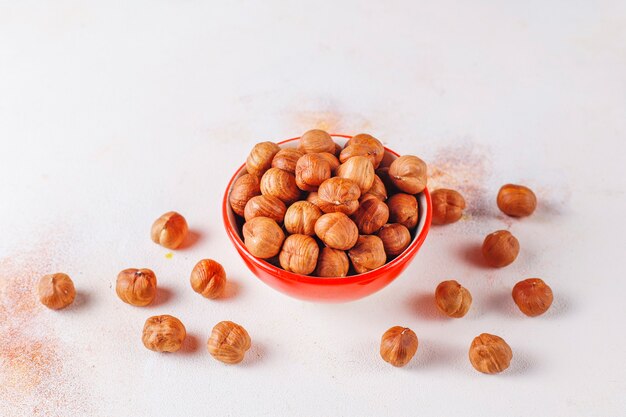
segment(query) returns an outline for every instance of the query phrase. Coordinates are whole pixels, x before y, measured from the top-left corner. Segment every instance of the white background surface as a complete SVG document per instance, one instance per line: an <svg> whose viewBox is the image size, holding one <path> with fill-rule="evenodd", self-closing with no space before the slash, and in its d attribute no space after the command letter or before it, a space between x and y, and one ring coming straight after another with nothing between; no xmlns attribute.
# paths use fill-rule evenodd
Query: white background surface
<svg viewBox="0 0 626 417"><path fill-rule="evenodd" d="M0 408L1 416L181 416L185 415L350 416L613 416L626 415L624 235L624 138L626 131L626 3L619 1L581 2L403 2L254 2L146 1L79 2L1 1L0 6L0 248L1 263ZM418 256L403 275L383 291L351 304L321 305L293 300L268 288L249 273L222 231L220 204L227 180L255 142L293 137L314 126L349 135L367 130L401 153L417 153L442 173L432 186L452 186L464 192L470 206L466 218L451 227L433 228ZM233 320L248 328L254 346L241 366L227 366L213 360L204 347L212 326L220 320ZM184 321L191 338L184 352L164 356L145 350L140 341L142 324L149 315L170 313ZM496 377L477 374L466 359L469 343L481 331L497 334L507 339L515 354L510 370ZM162 291L155 306L143 309L124 305L114 294L116 272L126 267L150 267L156 272ZM166 259L167 251L148 240L151 221L169 209L182 212L198 236L196 243ZM41 274L59 271L70 273L80 294L76 305L63 312L48 311L34 303L32 285ZM545 316L529 319L516 310L509 295L514 282L532 276L542 277L554 288L555 304ZM484 268L474 255L485 234L507 227L520 239L522 250L517 262L502 271ZM395 370L378 356L379 337L392 325L409 325L421 339L417 355L408 367ZM204 256L222 261L232 283L224 300L208 301L193 292L187 282L192 266ZM497 188L505 182L525 183L536 190L540 207L530 219L505 219L494 206ZM442 319L433 308L431 296L438 281L459 279L475 296L471 312L461 320ZM34 346L46 355L33 356Z"/></svg>

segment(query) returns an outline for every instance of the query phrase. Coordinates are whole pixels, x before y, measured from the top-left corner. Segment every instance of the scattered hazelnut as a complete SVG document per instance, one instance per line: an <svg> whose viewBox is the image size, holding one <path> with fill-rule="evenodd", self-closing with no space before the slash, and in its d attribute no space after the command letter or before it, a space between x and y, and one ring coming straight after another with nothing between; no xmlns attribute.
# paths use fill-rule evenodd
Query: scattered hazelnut
<svg viewBox="0 0 626 417"><path fill-rule="evenodd" d="M382 201L387 200L387 191L385 186L383 182L379 176L375 175L373 184L371 188L360 198L363 199L369 195L373 196L377 198Z"/></svg>
<svg viewBox="0 0 626 417"><path fill-rule="evenodd" d="M297 201L290 206L285 214L284 225L288 233L293 234L315 235L315 230L314 228L317 221L322 215L322 211L315 205L307 201Z"/></svg>
<svg viewBox="0 0 626 417"><path fill-rule="evenodd" d="M282 223L287 209L283 201L276 197L271 195L259 195L261 196L256 196L250 199L246 205L244 211L245 220L248 221L255 217L268 217L279 223Z"/></svg>
<svg viewBox="0 0 626 417"><path fill-rule="evenodd" d="M299 159L296 166L295 176L297 185L301 190L308 191L316 191L321 183L331 177L331 167L328 160L316 153L308 153Z"/></svg>
<svg viewBox="0 0 626 417"><path fill-rule="evenodd" d="M389 168L389 175L391 180L398 189L409 194L416 194L421 192L426 188L427 182L427 165L418 157L410 155L405 155L398 158L392 162Z"/></svg>
<svg viewBox="0 0 626 417"><path fill-rule="evenodd" d="M546 312L551 306L553 299L553 294L551 288L542 280L538 278L530 278L519 282L515 285L512 291L512 296L514 301L519 308L521 312L528 316L533 317L538 316Z"/></svg>
<svg viewBox="0 0 626 417"><path fill-rule="evenodd" d="M194 291L209 299L214 299L219 297L224 291L226 284L226 274L224 269L221 264L211 259L203 259L196 264L192 271L190 279L191 285Z"/></svg>
<svg viewBox="0 0 626 417"><path fill-rule="evenodd" d="M517 258L520 249L518 240L509 232L505 230L500 230L487 235L482 246L482 253L485 260L490 266L499 268L509 265Z"/></svg>
<svg viewBox="0 0 626 417"><path fill-rule="evenodd" d="M126 303L136 306L147 306L155 299L157 291L157 280L154 272L149 269L139 269L132 268L121 271L118 275L116 283L116 292L119 298Z"/></svg>
<svg viewBox="0 0 626 417"><path fill-rule="evenodd" d="M361 156L354 156L346 161L337 168L337 176L343 178L349 179L355 182L359 187L362 194L366 193L373 185L375 174L373 166L371 162L367 157Z"/></svg>
<svg viewBox="0 0 626 417"><path fill-rule="evenodd" d="M331 247L324 247L319 253L316 271L315 270L315 275L319 277L346 277L349 270L349 261L348 257L344 251L330 248Z"/></svg>
<svg viewBox="0 0 626 417"><path fill-rule="evenodd" d="M295 175L296 164L299 158L303 156L304 153L294 148L286 148L280 150L274 157L271 164L271 167L281 169Z"/></svg>
<svg viewBox="0 0 626 417"><path fill-rule="evenodd" d="M378 168L385 154L385 149L381 142L368 134L360 134L355 136L347 142L339 157L339 158L342 163L354 156L365 156L369 158L373 164L374 168Z"/></svg>
<svg viewBox="0 0 626 417"><path fill-rule="evenodd" d="M271 167L272 161L275 155L280 151L280 147L276 144L272 142L262 142L255 145L251 151L246 161L246 169L249 174L260 177Z"/></svg>
<svg viewBox="0 0 626 417"><path fill-rule="evenodd" d="M382 226L386 224L389 218L389 210L386 204L378 199L375 198L366 200L362 203L352 217L361 234L372 234L377 232Z"/></svg>
<svg viewBox="0 0 626 417"><path fill-rule="evenodd" d="M349 250L348 255L356 272L360 274L376 269L385 264L386 260L386 255L382 241L378 236L372 235L360 235L356 244Z"/></svg>
<svg viewBox="0 0 626 417"><path fill-rule="evenodd" d="M350 218L343 213L337 212L335 213L328 213L321 216L316 223L314 228L317 236L328 246L334 249L347 250L351 248L356 244L358 237L358 228Z"/></svg>
<svg viewBox="0 0 626 417"><path fill-rule="evenodd" d="M253 197L261 194L260 185L260 180L256 176L249 174L244 174L236 180L230 193L229 200L231 207L236 214L243 217L246 204Z"/></svg>
<svg viewBox="0 0 626 417"><path fill-rule="evenodd" d="M339 160L334 154L326 152L322 152L317 154L328 162L331 168L331 172L333 175L337 172L336 171L340 164Z"/></svg>
<svg viewBox="0 0 626 417"><path fill-rule="evenodd" d="M381 238L387 256L392 257L401 254L409 245L411 241L411 235L408 229L404 225L397 223L391 223L383 226L378 232L378 237Z"/></svg>
<svg viewBox="0 0 626 417"><path fill-rule="evenodd" d="M263 259L270 258L278 254L285 238L284 232L278 224L273 220L267 217L255 217L244 224L242 229L246 248L250 251L253 256Z"/></svg>
<svg viewBox="0 0 626 417"><path fill-rule="evenodd" d="M488 374L493 374L501 372L509 367L512 356L512 351L509 345L501 338L492 334L483 333L475 338L472 342L469 351L469 358L472 365L477 371Z"/></svg>
<svg viewBox="0 0 626 417"><path fill-rule="evenodd" d="M76 293L74 285L70 277L64 273L56 273L43 276L39 281L37 289L39 299L42 304L51 309L57 310L65 308L74 301Z"/></svg>
<svg viewBox="0 0 626 417"><path fill-rule="evenodd" d="M299 199L300 194L300 190L297 185L294 175L277 168L271 168L262 175L260 185L261 193L264 195L272 195L282 200L286 204L288 205Z"/></svg>
<svg viewBox="0 0 626 417"><path fill-rule="evenodd" d="M178 319L170 315L160 315L158 316L153 316L147 319L143 328L142 341L145 347L150 350L158 352L176 352L181 348L186 336L186 330L182 322Z"/></svg>
<svg viewBox="0 0 626 417"><path fill-rule="evenodd" d="M300 138L300 149L305 153L317 153L324 152L335 153L335 144L331 136L325 131L317 129L306 131Z"/></svg>
<svg viewBox="0 0 626 417"><path fill-rule="evenodd" d="M251 340L246 330L241 326L230 321L222 321L213 328L207 344L208 351L214 358L224 363L231 364L237 364L243 360L246 352L251 347Z"/></svg>
<svg viewBox="0 0 626 417"><path fill-rule="evenodd" d="M411 329L400 326L394 326L386 331L382 336L380 348L380 354L383 360L396 367L401 367L407 364L413 357L417 351L418 347L418 339L416 335Z"/></svg>
<svg viewBox="0 0 626 417"><path fill-rule="evenodd" d="M536 197L532 190L522 185L506 184L500 188L497 198L497 204L501 211L510 216L517 217L523 217L531 215L534 211L536 209L537 201Z"/></svg>
<svg viewBox="0 0 626 417"><path fill-rule="evenodd" d="M298 274L307 275L311 273L315 270L319 253L319 248L317 242L311 236L300 234L292 234L286 238L279 256L280 265L284 270Z"/></svg>
<svg viewBox="0 0 626 417"><path fill-rule="evenodd" d="M390 214L389 218L391 223L399 223L412 230L418 223L418 206L417 199L412 195L403 193L399 193L391 196L387 201Z"/></svg>
<svg viewBox="0 0 626 417"><path fill-rule="evenodd" d="M432 224L441 225L453 223L460 219L466 206L465 201L461 194L454 190L446 189L438 189L431 194L432 204Z"/></svg>
<svg viewBox="0 0 626 417"><path fill-rule="evenodd" d="M360 187L353 180L337 177L333 177L323 182L318 189L318 205L322 211L326 213L337 212L341 212L348 215L352 214L359 208Z"/></svg>
<svg viewBox="0 0 626 417"><path fill-rule="evenodd" d="M154 222L151 229L151 239L156 243L164 247L171 249L175 249L179 247L186 238L188 231L188 226L184 217L178 213L171 211L172 212L165 213Z"/></svg>
<svg viewBox="0 0 626 417"><path fill-rule="evenodd" d="M472 298L470 293L467 289L463 287L455 280L448 280L440 283L437 287L435 293L435 298L436 304L439 310L446 315L453 318L461 318L468 312L472 302Z"/></svg>

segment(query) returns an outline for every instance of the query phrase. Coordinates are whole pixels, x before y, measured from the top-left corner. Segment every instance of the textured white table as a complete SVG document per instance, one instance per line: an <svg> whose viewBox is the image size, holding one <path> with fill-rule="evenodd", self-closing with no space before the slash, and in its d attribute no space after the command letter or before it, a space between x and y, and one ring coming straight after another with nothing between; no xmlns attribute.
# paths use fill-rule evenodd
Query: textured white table
<svg viewBox="0 0 626 417"><path fill-rule="evenodd" d="M435 6L416 2L294 2L153 2L0 2L0 416L181 416L185 415L344 416L626 416L626 344L623 264L625 224L624 142L626 131L626 2L568 2L454 2ZM409 269L389 287L366 299L349 304L323 305L296 301L271 290L251 275L228 242L221 221L220 205L225 184L254 142L292 137L314 126L342 133L371 132L398 152L420 154L433 168L432 186L448 185L465 193L470 208L463 222L433 230ZM250 331L254 346L241 366L226 366L212 359L204 347L212 325L221 320L238 321ZM182 354L162 355L145 350L139 338L145 317L163 312L179 316L191 337ZM499 377L475 373L466 357L471 339L483 331L503 336L515 352L511 368ZM162 291L155 306L143 309L122 304L114 292L116 272L132 266L155 269ZM63 270L72 276L80 295L75 306L63 312L47 311L33 300L32 284L41 274ZM151 222L168 209L182 212L197 235L197 242L167 259L167 251L148 240ZM544 317L523 318L508 296L514 282L533 275L544 278L555 291L555 305ZM485 234L506 227L519 237L522 249L518 262L503 270L486 269L477 262L474 252ZM187 281L192 266L204 256L223 262L232 281L226 300L208 301L193 293ZM404 369L391 368L378 357L379 337L389 326L410 325L421 341L414 361ZM540 202L535 216L520 221L504 218L494 205L497 188L504 182L520 182L535 188ZM472 291L474 304L467 318L444 320L433 309L431 295L438 281L456 278Z"/></svg>

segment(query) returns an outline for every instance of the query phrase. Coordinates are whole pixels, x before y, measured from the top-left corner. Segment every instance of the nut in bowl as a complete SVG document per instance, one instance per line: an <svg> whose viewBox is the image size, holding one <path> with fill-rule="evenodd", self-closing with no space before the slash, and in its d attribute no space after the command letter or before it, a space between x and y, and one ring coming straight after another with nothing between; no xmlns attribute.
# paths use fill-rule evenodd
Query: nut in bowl
<svg viewBox="0 0 626 417"><path fill-rule="evenodd" d="M387 256L386 264L359 274L351 267L346 277L328 277L316 276L318 267L309 276L287 271L274 259L262 259L254 256L244 242L242 229L246 219L234 211L229 202L232 189L238 179L247 174L245 163L235 173L229 182L223 200L223 220L226 231L237 251L253 274L271 287L292 297L311 301L326 302L345 302L359 299L375 293L386 286L399 276L415 256L427 236L431 224L432 208L429 192L427 188L414 195L417 201L418 217L417 224L410 229L411 241L401 253ZM390 166L400 155L390 149L384 148L384 154L379 165L384 168ZM299 137L277 143L280 148L299 150L306 155L301 146ZM332 138L339 148L343 148L352 136L332 134ZM338 176L350 174L350 170L338 168ZM360 157L363 165L371 164L373 159ZM303 189L299 200L308 200L308 193ZM323 252L324 244L318 238L319 254ZM368 184L358 184L363 188L362 192L367 192ZM367 227L364 232L375 232ZM371 170L367 167L366 172L373 172L373 165ZM327 272L333 268L324 267ZM361 154L367 151L358 149ZM376 149L372 154L377 157ZM365 142L359 146L368 146ZM336 259L345 259L342 255ZM350 220L349 215L343 215ZM294 202L287 202L288 206Z"/></svg>

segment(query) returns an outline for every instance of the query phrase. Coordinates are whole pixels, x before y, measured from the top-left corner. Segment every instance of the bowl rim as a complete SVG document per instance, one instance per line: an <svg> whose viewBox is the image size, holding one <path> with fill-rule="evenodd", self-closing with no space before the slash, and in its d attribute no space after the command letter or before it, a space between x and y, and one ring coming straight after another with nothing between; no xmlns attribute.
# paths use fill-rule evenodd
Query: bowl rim
<svg viewBox="0 0 626 417"><path fill-rule="evenodd" d="M421 246L425 240L431 226L432 214L432 206L431 197L427 187L422 192L426 201L426 216L422 230L402 253L389 262L378 268L361 274L344 277L317 277L293 273L273 265L263 259L258 258L251 254L229 220L229 197L230 191L239 174L245 167L245 162L235 172L229 181L222 202L222 215L225 229L231 241L240 253L245 253L249 261L253 263L258 267L267 271L278 278L301 283L323 285L335 285L356 284L375 279L388 270L391 270L407 261ZM300 136L288 139L276 143L281 145L298 140ZM330 136L350 139L354 136L342 134L330 134ZM402 155L384 146L385 151L397 157Z"/></svg>

